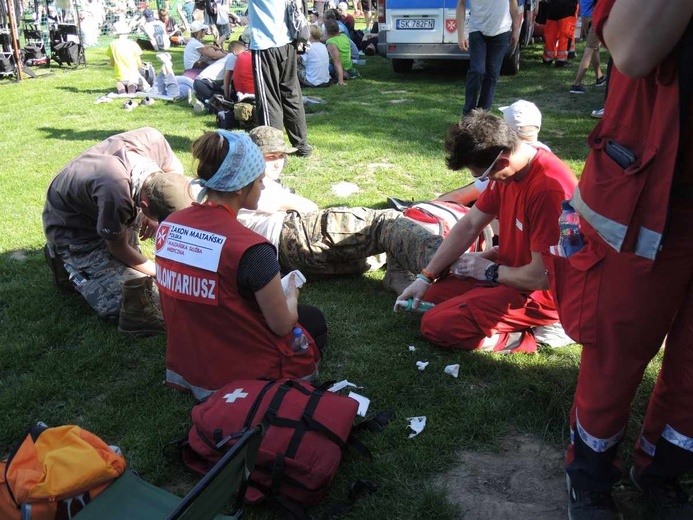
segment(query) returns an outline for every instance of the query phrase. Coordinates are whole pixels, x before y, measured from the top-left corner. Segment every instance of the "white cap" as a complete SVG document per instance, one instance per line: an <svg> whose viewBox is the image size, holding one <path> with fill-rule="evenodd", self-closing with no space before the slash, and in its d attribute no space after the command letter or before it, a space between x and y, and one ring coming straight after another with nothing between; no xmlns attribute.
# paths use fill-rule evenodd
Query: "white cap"
<svg viewBox="0 0 693 520"><path fill-rule="evenodd" d="M341 12L344 13L346 13L348 9L348 6L346 2L339 2L337 9Z"/></svg>
<svg viewBox="0 0 693 520"><path fill-rule="evenodd" d="M117 21L119 22L114 23L113 28L116 35L130 34L130 28L126 22L122 21Z"/></svg>
<svg viewBox="0 0 693 520"><path fill-rule="evenodd" d="M519 100L509 106L500 107L499 110L503 113L505 121L516 133L519 128L526 126L534 126L541 128L542 115L537 106L533 103L523 100Z"/></svg>
<svg viewBox="0 0 693 520"><path fill-rule="evenodd" d="M209 27L203 23L197 20L192 22L190 26L190 30L191 34L193 34L199 31L203 30L207 30Z"/></svg>

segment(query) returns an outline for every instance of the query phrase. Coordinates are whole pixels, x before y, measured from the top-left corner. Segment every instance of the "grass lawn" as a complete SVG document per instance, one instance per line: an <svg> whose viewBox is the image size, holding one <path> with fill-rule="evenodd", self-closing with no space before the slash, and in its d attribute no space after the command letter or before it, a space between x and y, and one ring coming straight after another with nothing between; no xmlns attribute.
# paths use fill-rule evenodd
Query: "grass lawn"
<svg viewBox="0 0 693 520"><path fill-rule="evenodd" d="M94 105L94 99L115 87L103 47L87 50L88 67L73 71L56 70L54 75L17 84L4 82L0 86L3 126L0 151L0 357L0 452L6 452L37 419L52 425L78 424L122 448L128 461L146 480L183 494L198 480L162 450L188 430L193 397L164 386L165 337L136 340L118 334L114 326L97 318L79 297L62 294L52 286L41 250L44 243L41 215L47 183L71 158L110 135L148 125L161 130L192 176L190 143L204 131L215 128L214 116L194 114L186 103L162 103L126 112L117 103ZM499 440L517 431L562 448L568 443L568 416L579 364L580 347L540 351L539 355L503 357L481 353L442 352L418 336L418 317L392 313L394 296L381 288L382 271L362 276L309 282L301 294L302 301L323 308L331 334L320 373L323 380L346 378L360 385L371 400L371 411L394 410L397 417L381 435L361 435L375 456L371 462L348 453L328 498L343 501L350 482L361 477L381 483L380 491L359 501L347 519L459 518L461 514L431 483L436 475L454 465L458 449L498 449ZM328 102L308 116L309 142L316 148L312 159L290 158L284 182L323 207L335 205L382 207L388 194L407 199L426 199L470 182L470 173L446 171L442 143L447 127L460 116L465 80L459 63L440 64L408 75L395 75L387 59L372 56L361 69L364 79L307 93ZM519 76L501 78L496 95L496 108L522 98L536 102L545 115L541 138L579 174L587 154L585 138L595 122L588 113L602 106L603 92L590 85L586 96L568 94L576 67L560 70L541 66L539 46L527 49ZM634 408L627 446L631 447L660 363L652 362ZM427 415L428 427L415 439L407 439L407 417ZM361 191L345 199L331 193L332 183L354 181ZM250 519L277 518L277 511L266 506L250 508ZM442 374L444 365L460 363L459 379ZM182 71L182 47L172 50L175 68ZM431 362L423 373L414 364L418 359ZM153 53L145 53L145 59L156 62ZM624 450L626 468L631 456Z"/></svg>

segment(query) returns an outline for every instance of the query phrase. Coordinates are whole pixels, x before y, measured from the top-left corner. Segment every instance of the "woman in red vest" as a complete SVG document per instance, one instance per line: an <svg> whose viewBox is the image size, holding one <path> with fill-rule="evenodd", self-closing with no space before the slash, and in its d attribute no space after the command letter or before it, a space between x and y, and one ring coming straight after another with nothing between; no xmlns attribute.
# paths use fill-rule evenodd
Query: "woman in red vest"
<svg viewBox="0 0 693 520"><path fill-rule="evenodd" d="M240 224L235 216L240 209L256 209L263 184L265 161L259 149L246 134L218 130L206 133L192 144L193 157L198 160L197 181L203 188L198 199L205 202L174 213L159 226L156 243L156 269L162 309L167 328L167 384L190 391L200 400L228 382L238 379L314 378L326 337L326 326L323 314L316 308L298 304L298 290L292 278L285 293L282 288L276 250L265 238ZM293 330L300 326L307 341L303 348L293 345Z"/></svg>

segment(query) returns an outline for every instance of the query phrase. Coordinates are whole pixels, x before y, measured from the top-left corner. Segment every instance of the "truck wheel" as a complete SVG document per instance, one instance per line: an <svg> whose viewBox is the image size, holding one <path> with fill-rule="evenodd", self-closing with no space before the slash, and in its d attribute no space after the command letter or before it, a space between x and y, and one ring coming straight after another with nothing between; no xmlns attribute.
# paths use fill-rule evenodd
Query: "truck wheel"
<svg viewBox="0 0 693 520"><path fill-rule="evenodd" d="M392 59L392 64L394 72L399 73L407 73L411 71L413 64L413 59Z"/></svg>
<svg viewBox="0 0 693 520"><path fill-rule="evenodd" d="M511 54L505 56L501 69L501 74L510 76L518 74L520 67L520 45L518 44Z"/></svg>

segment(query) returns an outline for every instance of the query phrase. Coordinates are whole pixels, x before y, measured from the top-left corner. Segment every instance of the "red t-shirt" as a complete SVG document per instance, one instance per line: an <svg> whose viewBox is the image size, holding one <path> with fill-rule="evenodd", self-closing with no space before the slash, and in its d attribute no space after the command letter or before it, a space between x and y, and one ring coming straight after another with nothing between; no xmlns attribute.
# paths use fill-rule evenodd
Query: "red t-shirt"
<svg viewBox="0 0 693 520"><path fill-rule="evenodd" d="M539 149L533 160L529 171L521 180L507 184L492 182L476 202L476 206L481 212L498 216L499 225L499 264L511 267L520 267L531 262L531 252L541 252L558 243L559 239L558 219L561 213L561 201L570 199L577 184L577 178L567 165L550 152Z"/></svg>
<svg viewBox="0 0 693 520"><path fill-rule="evenodd" d="M237 58L232 78L232 83L235 91L240 92L254 94L255 92L252 65L252 57L251 52L245 51L237 56Z"/></svg>

